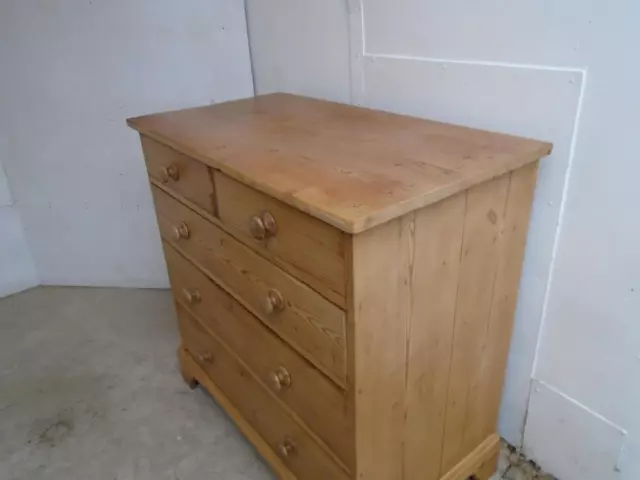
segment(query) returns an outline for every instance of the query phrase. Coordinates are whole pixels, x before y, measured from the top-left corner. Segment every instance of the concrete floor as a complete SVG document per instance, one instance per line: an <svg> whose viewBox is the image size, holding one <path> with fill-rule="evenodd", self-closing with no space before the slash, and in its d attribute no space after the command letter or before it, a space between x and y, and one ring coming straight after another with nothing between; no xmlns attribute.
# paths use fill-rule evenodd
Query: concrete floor
<svg viewBox="0 0 640 480"><path fill-rule="evenodd" d="M38 288L0 300L0 479L97 480L198 480L209 479L260 480L274 477L225 415L202 390L190 391L178 374L176 352L178 336L171 298L167 291L75 288Z"/></svg>
<svg viewBox="0 0 640 480"><path fill-rule="evenodd" d="M169 291L41 287L0 300L0 479L94 480L264 480L274 478L267 467L208 395L201 390L190 391L178 373L176 354L178 334ZM507 467L505 454L501 460L501 472Z"/></svg>

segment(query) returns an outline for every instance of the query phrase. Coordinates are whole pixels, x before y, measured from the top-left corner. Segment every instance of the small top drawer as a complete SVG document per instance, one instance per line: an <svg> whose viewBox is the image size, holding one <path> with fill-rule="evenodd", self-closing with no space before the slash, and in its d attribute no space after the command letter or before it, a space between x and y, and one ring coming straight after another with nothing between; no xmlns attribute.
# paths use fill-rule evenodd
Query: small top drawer
<svg viewBox="0 0 640 480"><path fill-rule="evenodd" d="M339 305L344 305L345 289L344 234L339 230L323 222L242 184L215 170L214 177L217 197L219 218L225 226L253 247L273 255L276 262L284 262L297 268L294 274Z"/></svg>
<svg viewBox="0 0 640 480"><path fill-rule="evenodd" d="M177 195L192 202L201 208L211 213L215 213L215 198L209 168L205 165L168 147L145 136L141 136L141 141L149 177Z"/></svg>

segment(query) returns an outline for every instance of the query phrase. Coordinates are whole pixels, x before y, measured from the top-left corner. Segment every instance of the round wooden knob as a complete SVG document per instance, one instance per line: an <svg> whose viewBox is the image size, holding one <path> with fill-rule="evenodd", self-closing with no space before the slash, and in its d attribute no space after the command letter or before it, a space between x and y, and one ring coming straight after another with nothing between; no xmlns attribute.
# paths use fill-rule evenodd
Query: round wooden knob
<svg viewBox="0 0 640 480"><path fill-rule="evenodd" d="M266 229L263 221L261 217L256 215L251 217L249 223L249 229L251 234L255 239L259 240L263 240L266 236Z"/></svg>
<svg viewBox="0 0 640 480"><path fill-rule="evenodd" d="M213 356L211 352L207 351L203 352L200 352L196 354L196 358L202 363L212 363L213 361Z"/></svg>
<svg viewBox="0 0 640 480"><path fill-rule="evenodd" d="M268 237L274 237L277 232L277 226L276 221L274 217L271 213L266 211L262 213L261 217Z"/></svg>
<svg viewBox="0 0 640 480"><path fill-rule="evenodd" d="M291 386L291 377L288 371L284 367L280 366L276 371L271 374L271 379L273 386L275 390L280 391L287 389Z"/></svg>
<svg viewBox="0 0 640 480"><path fill-rule="evenodd" d="M283 297L280 292L274 289L270 289L267 293L264 303L264 309L265 313L269 315L280 312L284 310L285 304Z"/></svg>
<svg viewBox="0 0 640 480"><path fill-rule="evenodd" d="M275 219L271 213L267 212L261 213L263 214L251 216L249 223L249 229L251 234L255 239L260 240L275 236L277 232L277 225Z"/></svg>
<svg viewBox="0 0 640 480"><path fill-rule="evenodd" d="M286 438L283 442L279 444L277 449L281 457L285 458L289 458L296 453L296 446L290 438Z"/></svg>
<svg viewBox="0 0 640 480"><path fill-rule="evenodd" d="M201 301L201 297L200 292L196 289L192 290L184 289L182 290L182 292L183 296L186 302L191 305L195 304Z"/></svg>
<svg viewBox="0 0 640 480"><path fill-rule="evenodd" d="M159 175L162 183L168 183L170 179L176 181L179 179L179 171L177 166L173 164L165 167L164 166L160 168Z"/></svg>
<svg viewBox="0 0 640 480"><path fill-rule="evenodd" d="M179 227L174 227L173 230L173 235L175 240L178 241L182 239L188 239L190 236L190 232L188 227L186 223L182 222Z"/></svg>

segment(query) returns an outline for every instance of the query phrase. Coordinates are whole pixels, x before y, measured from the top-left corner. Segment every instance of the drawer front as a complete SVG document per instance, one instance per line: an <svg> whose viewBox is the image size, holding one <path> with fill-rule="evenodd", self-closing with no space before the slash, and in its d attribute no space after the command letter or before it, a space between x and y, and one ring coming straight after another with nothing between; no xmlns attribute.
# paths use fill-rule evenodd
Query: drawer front
<svg viewBox="0 0 640 480"><path fill-rule="evenodd" d="M168 266L171 283L176 299L196 315L205 326L209 328L232 350L238 355L260 380L294 411L344 462L352 467L352 430L349 426L345 393L337 388L332 382L289 347L231 296L200 271L167 243L163 243Z"/></svg>
<svg viewBox="0 0 640 480"><path fill-rule="evenodd" d="M246 419L284 461L288 467L297 477L311 480L348 479L344 471L279 404L277 400L264 389L245 366L218 341L206 333L186 310L178 305L178 315L183 344L197 362Z"/></svg>
<svg viewBox="0 0 640 480"><path fill-rule="evenodd" d="M190 209L181 204L157 188L152 188L162 237L205 270L216 282L240 300L248 309L339 384L344 385L346 376L345 315L342 310L305 285L283 271Z"/></svg>
<svg viewBox="0 0 640 480"><path fill-rule="evenodd" d="M219 217L223 223L239 235L249 244L258 249L273 255L277 259L295 267L300 278L340 305L344 305L345 289L344 234L337 229L240 183L221 173L214 172Z"/></svg>
<svg viewBox="0 0 640 480"><path fill-rule="evenodd" d="M179 196L191 201L199 207L211 213L215 213L215 196L210 172L207 166L199 162L145 136L141 136L141 140L149 177Z"/></svg>

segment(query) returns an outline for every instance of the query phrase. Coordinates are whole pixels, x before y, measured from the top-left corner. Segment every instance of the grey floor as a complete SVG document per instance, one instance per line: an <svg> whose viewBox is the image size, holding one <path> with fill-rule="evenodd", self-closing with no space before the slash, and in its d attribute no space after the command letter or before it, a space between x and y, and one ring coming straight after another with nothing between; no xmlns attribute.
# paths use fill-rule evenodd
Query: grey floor
<svg viewBox="0 0 640 480"><path fill-rule="evenodd" d="M0 479L129 480L273 479L272 475L214 402L202 390L190 391L177 372L176 352L178 337L170 295L167 291L149 290L64 288L38 288L0 300Z"/></svg>
<svg viewBox="0 0 640 480"><path fill-rule="evenodd" d="M94 480L244 480L274 479L272 474L209 396L201 390L190 391L178 374L176 354L178 337L170 294L163 290L105 289L41 287L0 300L0 479ZM506 467L505 454L501 460L502 472Z"/></svg>

